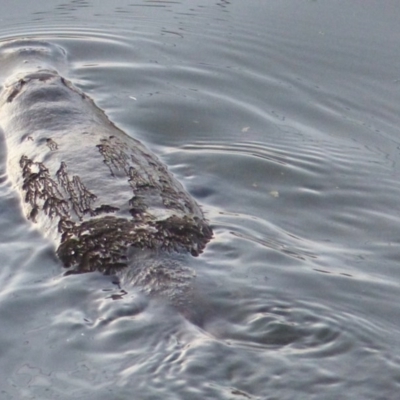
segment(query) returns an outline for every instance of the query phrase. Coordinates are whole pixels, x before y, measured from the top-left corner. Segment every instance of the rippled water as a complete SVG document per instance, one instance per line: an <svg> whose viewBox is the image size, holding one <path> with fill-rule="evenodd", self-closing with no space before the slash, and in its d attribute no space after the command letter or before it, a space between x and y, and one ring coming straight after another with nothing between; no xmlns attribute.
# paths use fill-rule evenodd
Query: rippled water
<svg viewBox="0 0 400 400"><path fill-rule="evenodd" d="M92 274L65 277L52 245L23 217L19 197L7 177L5 143L1 145L0 218L0 399L20 399L397 399L400 388L399 311L400 256L399 151L400 57L398 47L400 37L397 2L321 0L317 1L162 1L150 0L25 2L20 0L0 4L0 42L23 37L39 38L61 45L68 53L69 69L61 72L95 101L120 128L149 145L165 162L201 205L214 229L214 238L201 256L187 261L196 272L194 300L188 306L191 316L181 314L164 299L151 298L128 284L124 297L109 277ZM7 79L0 65L1 81Z"/></svg>

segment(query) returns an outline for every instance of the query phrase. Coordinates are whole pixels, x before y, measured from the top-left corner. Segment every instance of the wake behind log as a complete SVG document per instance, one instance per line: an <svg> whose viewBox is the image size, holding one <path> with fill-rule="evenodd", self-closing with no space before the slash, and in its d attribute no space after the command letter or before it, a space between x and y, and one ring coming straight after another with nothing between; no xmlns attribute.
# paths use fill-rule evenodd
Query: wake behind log
<svg viewBox="0 0 400 400"><path fill-rule="evenodd" d="M129 254L137 255L142 251L156 260L161 254L188 253L197 256L212 237L212 231L198 205L160 160L142 144L117 128L91 99L56 71L63 68L65 53L63 49L50 43L32 40L18 40L0 45L0 65L9 73L0 96L0 124L7 143L7 172L13 184L20 193L25 215L46 236L55 242L57 255L70 273L97 271L109 274L129 267Z"/></svg>

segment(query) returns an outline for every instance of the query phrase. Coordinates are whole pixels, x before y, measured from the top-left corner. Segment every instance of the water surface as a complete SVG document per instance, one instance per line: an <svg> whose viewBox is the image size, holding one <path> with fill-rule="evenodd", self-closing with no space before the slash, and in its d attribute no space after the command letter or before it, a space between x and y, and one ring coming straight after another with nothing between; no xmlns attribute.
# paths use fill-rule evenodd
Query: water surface
<svg viewBox="0 0 400 400"><path fill-rule="evenodd" d="M195 318L180 313L164 299L155 299L128 285L124 296L109 277L93 274L65 277L52 245L23 216L19 198L7 177L5 145L1 145L0 218L0 399L12 399L289 399L397 399L400 386L399 320L400 249L399 118L400 91L398 2L321 0L317 1L153 1L147 0L26 2L19 0L0 4L0 42L27 37L52 41L66 49L69 63L67 77L94 100L120 128L147 144L163 160L201 205L214 230L214 238L200 257L186 260L196 272L194 300L188 305Z"/></svg>

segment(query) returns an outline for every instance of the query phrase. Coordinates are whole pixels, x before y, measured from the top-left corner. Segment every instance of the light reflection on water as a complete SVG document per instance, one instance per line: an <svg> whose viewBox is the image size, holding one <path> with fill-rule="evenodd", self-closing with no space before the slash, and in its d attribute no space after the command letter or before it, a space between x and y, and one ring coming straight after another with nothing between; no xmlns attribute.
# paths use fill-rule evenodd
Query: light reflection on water
<svg viewBox="0 0 400 400"><path fill-rule="evenodd" d="M6 179L1 180L0 285L0 378L1 398L170 399L247 399L336 398L396 399L400 382L400 356L398 352L399 220L398 112L399 92L396 82L397 48L392 38L394 18L368 1L364 8L339 2L282 2L274 4L219 2L128 1L106 2L75 1L56 4L29 3L22 12L16 4L8 7L9 17L0 30L0 40L30 36L52 41L67 49L70 68L67 77L91 96L116 124L154 149L197 199L213 226L215 237L200 258L186 260L195 271L194 296L185 315L178 312L164 299L149 298L134 287L117 288L110 278L95 274L64 277L50 245L21 215L17 196ZM5 154L1 153L1 172L5 171ZM369 32L362 26L369 19Z"/></svg>

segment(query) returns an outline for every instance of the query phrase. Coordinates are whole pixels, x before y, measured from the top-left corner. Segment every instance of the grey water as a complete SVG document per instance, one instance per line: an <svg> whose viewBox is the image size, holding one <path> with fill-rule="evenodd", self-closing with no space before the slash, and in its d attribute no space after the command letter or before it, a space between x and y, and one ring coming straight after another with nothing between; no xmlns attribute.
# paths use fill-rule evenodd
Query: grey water
<svg viewBox="0 0 400 400"><path fill-rule="evenodd" d="M0 159L0 399L197 399L236 400L345 399L398 400L400 389L400 116L400 15L397 1L291 0L274 1L252 0L118 0L10 1L0 2L0 43L20 38L33 38L53 42L66 50L70 68L62 73L96 102L116 125L151 148L160 157L201 206L214 231L214 237L201 256L186 261L195 272L193 297L187 305L198 317L193 321L163 298L155 298L128 284L122 291L107 277L97 273L67 276L54 253L54 247L23 215L20 198L7 176L7 147L1 137ZM0 64L1 85L8 79Z"/></svg>

